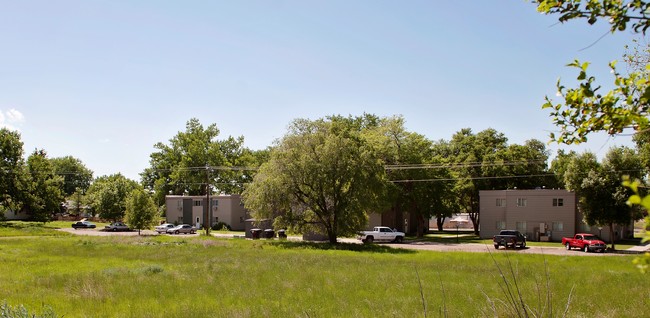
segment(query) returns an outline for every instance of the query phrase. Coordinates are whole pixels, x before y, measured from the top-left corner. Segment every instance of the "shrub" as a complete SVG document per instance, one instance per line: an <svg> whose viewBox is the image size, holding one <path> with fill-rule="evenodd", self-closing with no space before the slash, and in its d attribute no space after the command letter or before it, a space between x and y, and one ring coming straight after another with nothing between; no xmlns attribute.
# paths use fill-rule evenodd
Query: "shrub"
<svg viewBox="0 0 650 318"><path fill-rule="evenodd" d="M217 222L212 226L212 230L219 231L231 231L231 226L223 222Z"/></svg>
<svg viewBox="0 0 650 318"><path fill-rule="evenodd" d="M7 318L49 318L53 317L56 318L57 316L51 307L47 306L44 306L44 309L41 315L31 313L22 305L20 305L13 307L7 304L6 299L0 306L0 317Z"/></svg>

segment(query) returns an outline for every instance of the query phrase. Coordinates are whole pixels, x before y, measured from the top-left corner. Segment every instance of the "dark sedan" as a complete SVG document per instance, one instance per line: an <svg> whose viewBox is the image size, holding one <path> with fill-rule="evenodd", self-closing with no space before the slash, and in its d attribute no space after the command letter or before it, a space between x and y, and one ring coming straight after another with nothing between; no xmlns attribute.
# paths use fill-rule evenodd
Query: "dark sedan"
<svg viewBox="0 0 650 318"><path fill-rule="evenodd" d="M79 221L77 222L72 224L72 228L77 229L92 228L96 228L96 225L93 223L86 221Z"/></svg>

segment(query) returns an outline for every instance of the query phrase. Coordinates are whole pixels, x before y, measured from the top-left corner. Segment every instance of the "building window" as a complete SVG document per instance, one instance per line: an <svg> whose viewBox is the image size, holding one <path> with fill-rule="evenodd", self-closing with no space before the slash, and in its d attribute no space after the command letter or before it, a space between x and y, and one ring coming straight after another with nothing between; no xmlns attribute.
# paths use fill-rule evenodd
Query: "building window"
<svg viewBox="0 0 650 318"><path fill-rule="evenodd" d="M563 222L552 222L552 230L555 231L563 231Z"/></svg>
<svg viewBox="0 0 650 318"><path fill-rule="evenodd" d="M202 201L200 200L194 200L193 203L194 206L202 206Z"/></svg>
<svg viewBox="0 0 650 318"><path fill-rule="evenodd" d="M496 229L499 230L505 230L506 228L506 222L504 221L496 221Z"/></svg>
<svg viewBox="0 0 650 318"><path fill-rule="evenodd" d="M563 198L553 198L553 205L554 207L563 206Z"/></svg>
<svg viewBox="0 0 650 318"><path fill-rule="evenodd" d="M496 201L496 206L499 207L505 207L506 205L506 199L501 198L497 198Z"/></svg>
<svg viewBox="0 0 650 318"><path fill-rule="evenodd" d="M177 223L182 224L183 222L183 217L181 216L179 216L177 222Z"/></svg>
<svg viewBox="0 0 650 318"><path fill-rule="evenodd" d="M516 230L518 230L520 232L525 233L527 229L526 221L522 221L520 222L516 222Z"/></svg>
<svg viewBox="0 0 650 318"><path fill-rule="evenodd" d="M212 206L216 207L217 205L218 207L218 200L216 199L214 200L212 200Z"/></svg>
<svg viewBox="0 0 650 318"><path fill-rule="evenodd" d="M582 223L580 226L582 232L589 232L591 231L591 227L587 224L586 223Z"/></svg>
<svg viewBox="0 0 650 318"><path fill-rule="evenodd" d="M517 206L520 207L525 207L527 204L527 199L525 198L517 198Z"/></svg>

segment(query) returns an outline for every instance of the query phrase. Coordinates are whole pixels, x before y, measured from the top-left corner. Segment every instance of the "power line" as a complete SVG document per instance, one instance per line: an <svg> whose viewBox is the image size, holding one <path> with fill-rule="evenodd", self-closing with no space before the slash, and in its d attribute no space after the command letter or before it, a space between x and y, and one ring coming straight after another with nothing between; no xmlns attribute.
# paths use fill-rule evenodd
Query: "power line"
<svg viewBox="0 0 650 318"><path fill-rule="evenodd" d="M555 174L535 174L531 175L527 175L505 176L498 176L476 177L470 177L464 178L466 177L446 178L426 179L404 180L390 180L389 182L397 183L418 182L427 182L446 181L469 180L495 179L523 178L534 177L544 177L555 176Z"/></svg>

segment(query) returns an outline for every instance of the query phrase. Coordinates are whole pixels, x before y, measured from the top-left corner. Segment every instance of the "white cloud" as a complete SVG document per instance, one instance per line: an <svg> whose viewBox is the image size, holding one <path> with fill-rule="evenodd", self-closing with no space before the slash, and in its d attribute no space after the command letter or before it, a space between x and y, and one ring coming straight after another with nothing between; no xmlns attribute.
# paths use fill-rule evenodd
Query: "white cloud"
<svg viewBox="0 0 650 318"><path fill-rule="evenodd" d="M13 122L20 123L24 122L24 116L22 113L17 110L13 108L6 112L6 115L9 120L9 122Z"/></svg>
<svg viewBox="0 0 650 318"><path fill-rule="evenodd" d="M0 110L0 126L12 130L20 130L13 124L19 124L24 122L25 120L24 116L21 112L13 108L8 111L4 111Z"/></svg>

